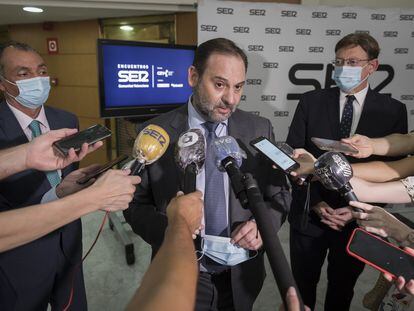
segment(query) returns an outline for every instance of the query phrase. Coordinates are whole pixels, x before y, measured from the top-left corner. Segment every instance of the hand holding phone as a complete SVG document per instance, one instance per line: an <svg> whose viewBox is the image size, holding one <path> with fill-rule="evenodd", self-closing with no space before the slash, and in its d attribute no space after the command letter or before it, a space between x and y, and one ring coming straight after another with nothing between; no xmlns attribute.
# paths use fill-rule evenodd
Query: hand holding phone
<svg viewBox="0 0 414 311"><path fill-rule="evenodd" d="M414 279L414 256L408 252L399 248L388 242L362 229L358 228L353 231L353 232L347 246L347 250L348 254L382 272L389 274L394 278L401 276L406 280Z"/></svg>
<svg viewBox="0 0 414 311"><path fill-rule="evenodd" d="M263 154L275 164L279 168L288 174L292 171L296 170L301 165L297 162L290 156L284 151L273 143L268 139L264 137L258 137L250 142L251 146Z"/></svg>
<svg viewBox="0 0 414 311"><path fill-rule="evenodd" d="M77 180L76 183L81 185L85 184L91 180L91 179L96 178L100 175L108 170L114 166L126 160L129 157L126 155L122 155L104 165L97 170Z"/></svg>
<svg viewBox="0 0 414 311"><path fill-rule="evenodd" d="M357 154L358 150L351 145L340 141L333 140L314 137L312 137L311 140L319 149L329 151L340 152L348 154Z"/></svg>
<svg viewBox="0 0 414 311"><path fill-rule="evenodd" d="M61 153L62 155L67 156L70 149L74 148L75 151L79 151L84 143L91 145L103 139L111 136L111 131L103 125L97 124L86 129L64 138L53 143L53 147Z"/></svg>

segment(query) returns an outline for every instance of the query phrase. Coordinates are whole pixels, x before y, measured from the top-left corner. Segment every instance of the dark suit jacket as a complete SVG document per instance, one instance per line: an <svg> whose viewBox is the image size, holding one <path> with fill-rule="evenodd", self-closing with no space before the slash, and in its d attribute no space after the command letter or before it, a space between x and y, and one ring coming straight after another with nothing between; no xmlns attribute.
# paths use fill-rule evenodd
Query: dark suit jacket
<svg viewBox="0 0 414 311"><path fill-rule="evenodd" d="M81 220L77 220L41 238L6 252L0 253L0 284L9 284L12 292L19 295L19 288L29 288L32 281L56 276L51 272L56 268L57 260L56 251L62 251L68 260L74 263L80 261L82 248L81 239ZM0 181L0 212L40 203L41 198L51 187L44 172L33 170L27 170ZM29 142L14 115L5 102L0 102L0 150ZM51 129L68 128L78 128L77 118L72 114L55 108L45 107L45 113ZM63 177L76 168L74 164L62 170ZM0 308L5 301L3 296L5 288L0 288ZM11 296L7 298L9 302L16 297Z"/></svg>
<svg viewBox="0 0 414 311"><path fill-rule="evenodd" d="M180 134L188 129L188 107L186 105L149 121L149 123L156 124L165 129L170 136L170 145L162 158L147 168L142 177L142 182L137 188L134 199L124 214L134 231L153 247L153 256L159 248L164 238L164 232L167 225L166 208L169 202L181 187L183 174L175 163L174 158L174 149ZM258 182L265 199L271 206L273 221L280 228L281 215L290 202L290 195L287 188L285 176L272 169L269 163L263 160L249 144L252 139L263 136L273 139L273 131L269 120L251 114L237 109L229 119L228 126L228 134L236 138L239 144L247 153L247 159L243 161L241 171L252 173ZM262 286L265 274L262 253L255 258L232 268L232 281L234 301L236 310L250 310L252 305ZM251 212L242 208L231 189L229 208L231 228L244 221L249 220L252 216Z"/></svg>
<svg viewBox="0 0 414 311"><path fill-rule="evenodd" d="M335 88L316 90L303 94L298 105L288 134L287 143L294 148L304 148L310 152L317 158L324 152L311 142L311 137L317 137L338 140L340 139L339 127L340 123L339 100L339 89ZM381 137L394 133L407 133L407 113L405 105L389 96L375 92L369 89L367 93L360 119L356 130L356 134L361 134L372 138ZM319 182L313 182L311 188L311 206L321 201L325 201L333 208L346 207L346 202L335 192L324 189ZM300 225L303 213L306 194L304 188L295 186L293 190L293 199L289 216L290 223L298 230L302 231ZM311 235L318 235L329 227L320 223L319 218L315 213L311 211L309 227L304 231ZM392 160L396 158L373 156L366 159L356 159L352 157L347 157L351 163L378 160Z"/></svg>

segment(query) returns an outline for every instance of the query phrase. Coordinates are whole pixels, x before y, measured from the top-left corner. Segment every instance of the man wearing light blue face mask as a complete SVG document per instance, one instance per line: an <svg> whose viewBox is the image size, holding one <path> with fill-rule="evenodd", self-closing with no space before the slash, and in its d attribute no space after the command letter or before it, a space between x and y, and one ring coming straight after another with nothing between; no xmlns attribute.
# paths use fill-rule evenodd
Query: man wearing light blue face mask
<svg viewBox="0 0 414 311"><path fill-rule="evenodd" d="M73 267L80 261L82 249L80 220L77 220L43 237L11 250L0 253L0 310L47 310L48 304L55 310L62 310L70 294ZM43 106L49 95L50 85L47 67L40 54L26 44L15 42L9 42L0 47L0 88L5 98L0 104L0 149L7 148L26 143L34 138L52 129L69 128L78 128L78 119L72 114L58 109ZM61 179L76 169L77 165L73 164L64 169L45 172L27 170L0 181L0 212L50 201L66 191L64 183L60 183ZM87 310L82 268L75 272L73 310Z"/></svg>
<svg viewBox="0 0 414 311"><path fill-rule="evenodd" d="M288 134L287 143L295 148L304 148L318 158L323 152L311 142L311 137L317 137L338 140L351 136L356 133L371 137L380 137L395 133L407 133L407 114L405 105L387 95L378 93L370 88L368 78L378 69L379 44L373 37L365 33L353 33L344 37L336 44L334 66L332 77L337 87L311 91L303 94L298 105ZM301 226L306 198L306 190L294 186L292 203L289 218L291 225L290 241L291 263L294 276L305 304L314 309L316 298L316 290L324 260L328 256L328 283L325 301L325 310L348 310L353 296L353 288L364 267L364 265L346 254L346 244L352 231L356 227L349 206L338 194L325 189L318 183L312 183L310 199L311 212L306 226ZM370 157L362 161L382 160L391 159L386 157ZM349 157L350 162L361 161Z"/></svg>

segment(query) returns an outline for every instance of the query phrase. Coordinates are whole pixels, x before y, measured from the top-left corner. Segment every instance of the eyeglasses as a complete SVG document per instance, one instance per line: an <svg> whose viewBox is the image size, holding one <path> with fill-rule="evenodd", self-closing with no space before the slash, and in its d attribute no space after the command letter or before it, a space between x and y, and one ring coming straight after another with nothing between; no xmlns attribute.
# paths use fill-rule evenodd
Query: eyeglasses
<svg viewBox="0 0 414 311"><path fill-rule="evenodd" d="M372 59L347 59L337 58L331 62L335 66L341 66L348 65L354 67L359 65L361 61L362 62L365 61L369 61Z"/></svg>

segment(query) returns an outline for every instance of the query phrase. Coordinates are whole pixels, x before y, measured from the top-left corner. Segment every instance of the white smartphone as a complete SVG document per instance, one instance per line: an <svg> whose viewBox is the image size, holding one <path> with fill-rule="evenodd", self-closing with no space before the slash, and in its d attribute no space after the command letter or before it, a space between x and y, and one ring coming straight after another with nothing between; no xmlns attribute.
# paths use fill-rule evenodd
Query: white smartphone
<svg viewBox="0 0 414 311"><path fill-rule="evenodd" d="M358 150L351 145L340 141L333 140L320 138L312 137L311 140L319 149L324 150L338 152L353 154L359 153L358 152Z"/></svg>

